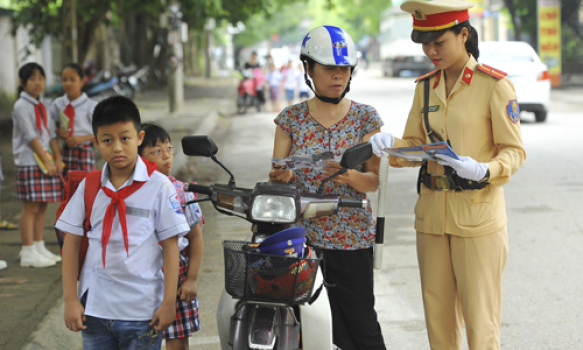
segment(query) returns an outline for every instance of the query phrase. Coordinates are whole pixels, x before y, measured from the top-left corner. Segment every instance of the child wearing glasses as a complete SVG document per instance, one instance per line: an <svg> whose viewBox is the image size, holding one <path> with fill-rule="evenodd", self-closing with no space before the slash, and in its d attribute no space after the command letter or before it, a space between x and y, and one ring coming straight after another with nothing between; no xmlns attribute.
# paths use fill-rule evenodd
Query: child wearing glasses
<svg viewBox="0 0 583 350"><path fill-rule="evenodd" d="M182 210L191 229L187 235L179 239L180 260L179 279L176 302L176 320L164 333L167 350L188 349L189 345L188 336L200 329L200 323L198 311L197 288L197 278L202 258L203 248L202 225L204 221L199 205L195 203L187 206ZM173 156L177 147L172 146L169 134L160 126L153 124L143 124L142 129L145 133L143 140L137 151L144 158L157 164L159 171L167 176L175 186L179 202L183 204L196 198L196 194L184 191L184 183L175 179L170 173L173 165Z"/></svg>

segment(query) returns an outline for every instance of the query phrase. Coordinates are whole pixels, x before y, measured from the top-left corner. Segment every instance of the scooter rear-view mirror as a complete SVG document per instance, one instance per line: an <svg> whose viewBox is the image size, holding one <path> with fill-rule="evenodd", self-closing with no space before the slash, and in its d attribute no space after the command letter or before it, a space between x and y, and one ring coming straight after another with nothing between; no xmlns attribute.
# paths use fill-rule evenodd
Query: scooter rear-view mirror
<svg viewBox="0 0 583 350"><path fill-rule="evenodd" d="M209 157L216 163L220 166L230 175L229 186L234 189L235 186L235 180L234 176L229 169L224 166L219 160L216 156L216 154L218 151L218 147L210 137L205 135L192 135L190 136L186 136L182 138L182 146L184 154L190 156L200 156Z"/></svg>
<svg viewBox="0 0 583 350"><path fill-rule="evenodd" d="M205 136L186 136L182 138L182 146L184 154L190 156L198 156L211 157L218 152L218 148L212 139L208 136L204 135Z"/></svg>
<svg viewBox="0 0 583 350"><path fill-rule="evenodd" d="M371 158L373 154L372 146L369 142L365 142L347 149L344 153L340 162L341 167L347 169L351 169L356 167L363 162L367 161Z"/></svg>
<svg viewBox="0 0 583 350"><path fill-rule="evenodd" d="M337 176L345 173L349 169L355 168L360 164L370 159L373 155L372 146L369 142L364 142L360 144L347 149L344 152L340 164L342 168L334 174L327 178L322 181L316 193L322 194L324 190L324 184L332 179Z"/></svg>

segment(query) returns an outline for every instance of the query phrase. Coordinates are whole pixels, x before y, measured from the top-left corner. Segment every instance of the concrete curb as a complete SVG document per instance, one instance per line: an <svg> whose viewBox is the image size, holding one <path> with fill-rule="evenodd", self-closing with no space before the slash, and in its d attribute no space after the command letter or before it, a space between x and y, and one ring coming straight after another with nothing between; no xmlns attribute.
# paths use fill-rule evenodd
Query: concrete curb
<svg viewBox="0 0 583 350"><path fill-rule="evenodd" d="M216 127L218 123L219 119L219 113L216 111L212 111L205 117L201 121L196 128L192 135L209 135ZM187 161L188 157L181 152L176 152L174 156L174 160L173 169L177 170L184 168Z"/></svg>
<svg viewBox="0 0 583 350"><path fill-rule="evenodd" d="M20 349L24 350L43 350L68 349L72 350L77 349L83 349L81 332L73 332L66 328L63 318L64 310L64 301L61 297L58 303L59 305L51 309L47 315L43 319L39 326L39 328L32 333L29 338L31 341Z"/></svg>
<svg viewBox="0 0 583 350"><path fill-rule="evenodd" d="M28 341L20 350L46 350L65 349L70 350L83 349L81 332L73 332L66 328L63 321L64 307L64 301L62 297L57 300L57 305L50 309L48 313L39 324L38 328L30 335ZM219 120L219 113L216 111L212 111L200 121L193 135L209 135L216 127ZM187 158L182 152L177 152L175 156L174 165L176 169L182 168L186 162Z"/></svg>

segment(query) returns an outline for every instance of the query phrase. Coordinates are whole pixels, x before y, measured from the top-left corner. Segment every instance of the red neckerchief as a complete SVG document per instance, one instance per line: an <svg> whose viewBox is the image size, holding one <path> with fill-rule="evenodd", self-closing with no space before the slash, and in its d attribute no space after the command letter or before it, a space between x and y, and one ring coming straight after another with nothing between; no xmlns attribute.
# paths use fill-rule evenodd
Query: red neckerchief
<svg viewBox="0 0 583 350"><path fill-rule="evenodd" d="M36 121L36 125L39 130L41 136L42 136L43 129L42 131L42 125L43 123L45 127L48 131L47 118L46 109L42 102L37 102L39 103L35 105L34 111L35 110ZM41 121L42 119L42 124L41 125Z"/></svg>
<svg viewBox="0 0 583 350"><path fill-rule="evenodd" d="M134 180L130 186L127 186L118 191L113 191L105 187L100 187L106 195L111 198L111 202L106 209L103 223L102 238L102 255L103 265L105 269L106 247L111 234L113 220L115 215L115 210L117 209L123 234L124 244L127 256L129 257L129 253L128 248L129 244L126 220L126 205L124 199L128 197L135 192L145 184L145 181L136 181ZM146 166L149 177L157 168L157 164L142 158L142 160Z"/></svg>
<svg viewBox="0 0 583 350"><path fill-rule="evenodd" d="M65 108L63 112L65 116L69 119L69 136L72 136L74 131L74 124L75 110L71 103L69 103Z"/></svg>

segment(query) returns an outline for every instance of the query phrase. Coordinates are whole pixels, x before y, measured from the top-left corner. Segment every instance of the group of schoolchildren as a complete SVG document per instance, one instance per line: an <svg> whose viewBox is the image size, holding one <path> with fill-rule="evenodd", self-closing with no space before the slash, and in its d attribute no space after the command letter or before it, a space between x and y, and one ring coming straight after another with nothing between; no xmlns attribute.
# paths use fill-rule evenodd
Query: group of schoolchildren
<svg viewBox="0 0 583 350"><path fill-rule="evenodd" d="M126 97L114 96L97 103L83 93L84 77L83 69L76 63L67 64L60 74L65 94L55 100L47 110L40 98L45 86L45 72L38 63L27 63L19 69L20 89L13 113L13 148L16 171L17 194L23 205L20 226L22 244L20 266L39 267L53 266L62 259L62 268L65 324L71 331L82 331L84 349L160 349L164 337L167 349L188 349L188 336L200 329L197 294L197 279L203 252L202 225L204 221L198 204L182 205L197 197L184 189L186 185L170 175L175 149L168 134L160 125L142 124L137 106ZM47 202L61 202L67 172L73 170L85 171L96 176L81 182L57 220L55 228L65 233L62 256L52 253L44 246L43 234ZM105 163L101 171L96 171L92 144L97 147ZM95 197L88 203L86 190L97 188Z"/></svg>

